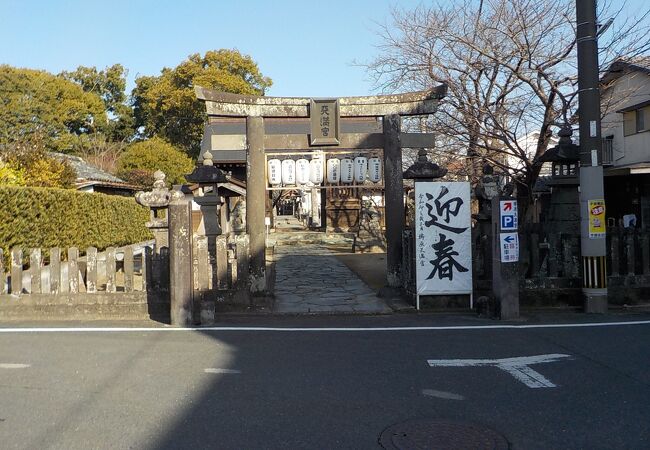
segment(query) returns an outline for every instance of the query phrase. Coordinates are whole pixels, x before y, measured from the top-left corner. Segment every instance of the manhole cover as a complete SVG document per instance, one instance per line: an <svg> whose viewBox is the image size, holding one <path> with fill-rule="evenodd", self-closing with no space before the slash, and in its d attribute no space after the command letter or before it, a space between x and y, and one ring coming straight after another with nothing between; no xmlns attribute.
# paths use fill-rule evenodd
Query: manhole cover
<svg viewBox="0 0 650 450"><path fill-rule="evenodd" d="M508 449L509 445L504 437L492 430L478 425L466 423L440 420L425 420L421 419L403 422L389 427L380 435L379 442L383 448L391 450L398 449L421 450L444 450L479 449L483 450L492 449Z"/></svg>

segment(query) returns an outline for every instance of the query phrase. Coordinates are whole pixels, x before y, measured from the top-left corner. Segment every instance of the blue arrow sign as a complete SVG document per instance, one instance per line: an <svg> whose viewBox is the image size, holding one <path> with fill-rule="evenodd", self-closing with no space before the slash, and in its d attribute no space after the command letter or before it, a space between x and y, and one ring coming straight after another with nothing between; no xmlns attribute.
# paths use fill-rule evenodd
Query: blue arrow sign
<svg viewBox="0 0 650 450"><path fill-rule="evenodd" d="M510 235L505 238L504 237L504 241L508 243L512 243L515 239L514 236Z"/></svg>

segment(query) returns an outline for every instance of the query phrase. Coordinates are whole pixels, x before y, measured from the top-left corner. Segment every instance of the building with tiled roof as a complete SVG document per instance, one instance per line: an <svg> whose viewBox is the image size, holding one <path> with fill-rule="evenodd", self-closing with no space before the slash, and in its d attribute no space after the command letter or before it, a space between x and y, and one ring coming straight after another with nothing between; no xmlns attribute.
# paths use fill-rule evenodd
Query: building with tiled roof
<svg viewBox="0 0 650 450"><path fill-rule="evenodd" d="M138 188L111 174L97 167L90 164L81 158L77 156L58 153L51 153L52 156L58 160L67 162L75 172L77 176L75 183L75 188L80 191L87 192L97 192L112 195L132 196Z"/></svg>

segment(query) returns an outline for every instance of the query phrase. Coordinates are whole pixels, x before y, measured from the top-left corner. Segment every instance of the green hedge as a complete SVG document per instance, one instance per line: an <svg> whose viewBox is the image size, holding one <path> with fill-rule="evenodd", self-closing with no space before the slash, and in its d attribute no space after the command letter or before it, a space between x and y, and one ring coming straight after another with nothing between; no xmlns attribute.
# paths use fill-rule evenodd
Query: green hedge
<svg viewBox="0 0 650 450"><path fill-rule="evenodd" d="M137 204L133 198L50 188L20 187L0 186L0 245L6 256L12 247L21 247L25 251L31 248L41 248L46 251L51 247L67 248L73 246L83 250L90 245L102 250L110 246L120 246L147 240L153 237L144 224L149 218L149 210Z"/></svg>

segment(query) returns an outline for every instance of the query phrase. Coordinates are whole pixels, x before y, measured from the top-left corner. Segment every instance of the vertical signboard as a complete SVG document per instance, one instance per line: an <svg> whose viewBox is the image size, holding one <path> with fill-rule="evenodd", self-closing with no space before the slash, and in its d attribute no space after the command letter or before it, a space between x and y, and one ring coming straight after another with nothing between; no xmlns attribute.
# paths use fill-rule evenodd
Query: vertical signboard
<svg viewBox="0 0 650 450"><path fill-rule="evenodd" d="M339 107L337 99L312 99L310 105L310 145L314 146L323 145L339 145Z"/></svg>
<svg viewBox="0 0 650 450"><path fill-rule="evenodd" d="M418 295L447 294L472 293L471 215L470 206L470 185L466 182L416 182L415 187L416 211L416 289Z"/></svg>
<svg viewBox="0 0 650 450"><path fill-rule="evenodd" d="M605 201L602 199L588 200L589 216L589 239L601 239L606 237L606 231L605 224L606 226L605 211Z"/></svg>

